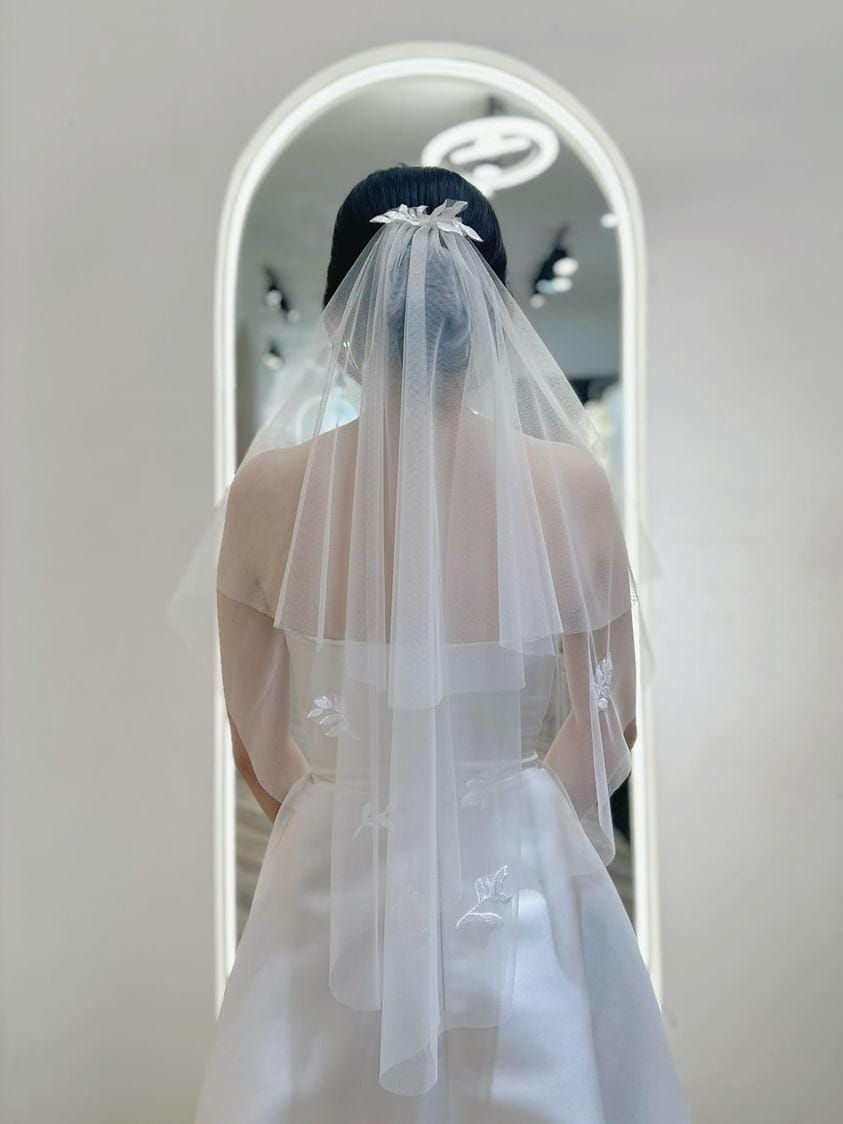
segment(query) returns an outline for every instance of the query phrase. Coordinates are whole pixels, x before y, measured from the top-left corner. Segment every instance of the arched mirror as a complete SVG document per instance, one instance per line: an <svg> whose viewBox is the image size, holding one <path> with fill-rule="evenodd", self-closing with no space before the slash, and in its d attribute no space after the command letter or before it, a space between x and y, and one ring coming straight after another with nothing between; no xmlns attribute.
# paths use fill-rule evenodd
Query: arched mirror
<svg viewBox="0 0 843 1124"><path fill-rule="evenodd" d="M492 200L501 222L509 259L509 285L605 435L609 472L619 500L630 514L628 533L635 549L639 493L643 262L636 193L621 160L601 130L563 90L514 61L470 49L410 44L360 56L316 78L281 107L248 148L233 179L221 241L218 317L220 483L224 484L258 428L279 401L307 329L320 312L334 217L349 188L372 170L401 163L448 165L476 183ZM610 870L653 970L651 852L647 815L646 754L649 731L644 708L634 778L613 797L618 852ZM270 827L246 786L221 763L221 830L224 843L221 917L229 954L248 911ZM309 435L318 404L316 388L313 402L289 416L289 442L294 445Z"/></svg>

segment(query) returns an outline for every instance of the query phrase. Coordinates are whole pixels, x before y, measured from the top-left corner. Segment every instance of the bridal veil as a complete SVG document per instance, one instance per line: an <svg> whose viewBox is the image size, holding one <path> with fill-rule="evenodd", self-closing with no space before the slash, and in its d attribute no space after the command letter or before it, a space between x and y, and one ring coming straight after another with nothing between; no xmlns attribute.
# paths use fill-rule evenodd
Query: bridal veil
<svg viewBox="0 0 843 1124"><path fill-rule="evenodd" d="M614 855L610 796L630 771L625 729L634 717L635 661L632 621L634 592L620 521L599 456L597 433L564 375L515 301L477 249L478 235L460 217L466 203L450 199L433 209L404 206L371 218L379 228L331 297L310 337L306 358L278 414L257 436L231 486L217 574L226 704L264 787L282 797L287 784L279 758L288 706L286 635L311 637L318 654L341 647L341 676L332 693L315 696L307 718L337 745L331 848L329 986L339 1003L381 1013L380 1084L397 1094L422 1094L437 1082L438 1035L450 1027L496 1027L508 1014L515 968L521 846L522 708L525 676L542 668L562 678L571 707L554 742L553 764L589 840L606 864ZM286 450L284 415L312 385L317 370L321 402L306 443ZM274 457L282 475L265 472Z"/></svg>

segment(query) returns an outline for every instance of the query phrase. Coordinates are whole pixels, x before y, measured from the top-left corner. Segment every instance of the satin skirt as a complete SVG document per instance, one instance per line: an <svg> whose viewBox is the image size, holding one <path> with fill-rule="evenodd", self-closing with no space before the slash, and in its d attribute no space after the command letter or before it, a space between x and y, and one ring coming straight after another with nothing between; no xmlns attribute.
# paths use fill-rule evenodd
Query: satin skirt
<svg viewBox="0 0 843 1124"><path fill-rule="evenodd" d="M518 943L512 1012L501 1026L491 1029L453 1029L440 1036L439 1083L421 1098L389 1094L378 1084L380 1014L353 1010L338 1003L328 990L330 833L333 785L310 777L295 785L276 816L247 923L238 948L205 1070L196 1124L685 1124L690 1120L660 1013L632 926L609 876L585 836L562 787L551 771L539 765L524 771L523 853L518 912ZM565 867L585 873L566 876Z"/></svg>

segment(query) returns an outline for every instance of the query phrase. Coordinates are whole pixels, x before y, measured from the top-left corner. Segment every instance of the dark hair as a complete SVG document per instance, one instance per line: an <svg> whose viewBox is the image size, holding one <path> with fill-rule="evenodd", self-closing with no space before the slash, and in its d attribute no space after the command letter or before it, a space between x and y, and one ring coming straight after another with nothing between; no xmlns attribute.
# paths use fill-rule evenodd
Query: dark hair
<svg viewBox="0 0 843 1124"><path fill-rule="evenodd" d="M370 222L373 217L404 203L411 207L427 204L429 212L447 199L466 200L468 204L459 217L480 235L482 241L473 243L501 281L506 285L507 258L497 217L487 198L475 187L457 173L443 168L399 165L371 173L353 187L339 208L334 228L323 305L326 305L370 239L382 228Z"/></svg>

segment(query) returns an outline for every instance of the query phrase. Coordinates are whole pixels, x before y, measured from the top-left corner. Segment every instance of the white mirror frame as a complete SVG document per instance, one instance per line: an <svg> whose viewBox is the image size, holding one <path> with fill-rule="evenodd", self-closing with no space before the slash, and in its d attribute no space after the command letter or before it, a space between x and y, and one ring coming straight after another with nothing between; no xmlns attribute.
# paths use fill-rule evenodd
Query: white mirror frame
<svg viewBox="0 0 843 1124"><path fill-rule="evenodd" d="M257 189L289 144L321 114L365 88L402 77L436 76L472 80L525 103L554 124L561 138L591 172L606 197L609 210L616 214L621 281L621 374L624 409L624 469L627 533L633 570L640 573L639 521L646 527L645 449L646 445L646 263L643 218L636 186L622 154L596 120L560 84L516 59L494 51L456 43L423 41L400 43L353 55L319 72L284 99L253 136L237 162L229 182L218 239L215 292L215 493L221 498L236 468L235 410L236 398L236 295L243 230ZM634 750L631 786L636 932L656 993L661 999L661 954L651 712L651 687L638 695L638 741ZM235 942L235 826L234 773L219 672L215 709L214 821L215 947L218 1003L233 959ZM640 589L641 609L647 618L646 589Z"/></svg>

